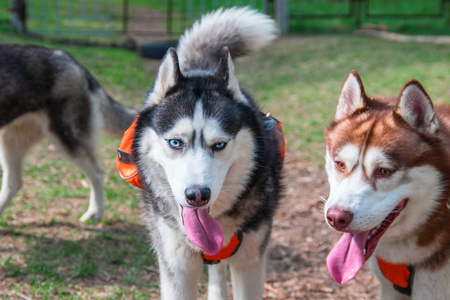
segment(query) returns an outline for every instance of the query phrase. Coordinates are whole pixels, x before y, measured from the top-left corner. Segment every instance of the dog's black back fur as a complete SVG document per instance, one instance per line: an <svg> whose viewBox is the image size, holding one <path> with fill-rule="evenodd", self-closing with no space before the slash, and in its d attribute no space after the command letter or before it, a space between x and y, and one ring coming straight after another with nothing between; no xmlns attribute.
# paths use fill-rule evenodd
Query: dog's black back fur
<svg viewBox="0 0 450 300"><path fill-rule="evenodd" d="M10 45L0 45L0 116L0 126L5 126L20 116L34 111L41 110L52 116L50 120L50 127L60 138L69 151L75 151L80 140L83 140L91 129L91 105L82 85L88 85L91 90L99 86L91 75L87 76L87 71L78 64L74 64L74 60L66 53L61 51L34 46ZM72 78L75 80L63 82L60 76L64 76L65 69L68 65L72 68L79 68L79 78ZM56 88L59 80L63 86ZM84 80L89 77L89 81ZM71 82L75 86L70 86Z"/></svg>
<svg viewBox="0 0 450 300"><path fill-rule="evenodd" d="M100 89L100 85L90 73L67 53L60 50L28 45L0 44L0 116L0 127L4 126L22 115L40 110L44 111L49 116L50 128L61 140L63 144L70 152L74 152L82 141L87 138L92 130L92 107L89 93L94 93ZM126 110L107 95L108 99L108 105L117 110ZM131 112L125 119L124 125L120 132L124 131L131 122L135 112Z"/></svg>

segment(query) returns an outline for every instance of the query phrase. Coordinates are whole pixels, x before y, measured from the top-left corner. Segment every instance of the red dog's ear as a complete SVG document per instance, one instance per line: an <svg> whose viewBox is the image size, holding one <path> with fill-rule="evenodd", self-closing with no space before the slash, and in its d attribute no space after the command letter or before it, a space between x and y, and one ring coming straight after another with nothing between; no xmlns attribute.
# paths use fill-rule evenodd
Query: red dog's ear
<svg viewBox="0 0 450 300"><path fill-rule="evenodd" d="M335 117L336 120L341 119L350 115L354 112L359 108L364 106L365 96L364 88L362 82L358 73L353 69L349 74L343 86L339 99L339 103L336 110Z"/></svg>
<svg viewBox="0 0 450 300"><path fill-rule="evenodd" d="M397 111L409 125L425 132L433 134L436 133L439 128L439 123L438 118L434 110L433 105L427 93L420 83L416 79L411 79L406 83L401 92Z"/></svg>

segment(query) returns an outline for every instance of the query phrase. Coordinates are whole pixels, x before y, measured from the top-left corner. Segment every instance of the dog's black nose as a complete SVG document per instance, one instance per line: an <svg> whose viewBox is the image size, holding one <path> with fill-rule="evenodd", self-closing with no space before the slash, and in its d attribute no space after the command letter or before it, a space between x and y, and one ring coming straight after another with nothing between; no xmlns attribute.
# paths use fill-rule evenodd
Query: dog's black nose
<svg viewBox="0 0 450 300"><path fill-rule="evenodd" d="M197 187L187 188L185 191L185 196L187 201L189 205L196 207L199 207L205 205L209 202L211 194L211 192L210 188L206 187L202 187L196 186Z"/></svg>

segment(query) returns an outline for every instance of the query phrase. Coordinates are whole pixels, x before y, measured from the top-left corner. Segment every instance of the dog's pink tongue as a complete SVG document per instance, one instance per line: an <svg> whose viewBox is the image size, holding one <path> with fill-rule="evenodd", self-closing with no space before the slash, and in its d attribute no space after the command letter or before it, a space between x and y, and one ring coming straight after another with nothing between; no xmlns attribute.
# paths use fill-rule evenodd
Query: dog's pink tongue
<svg viewBox="0 0 450 300"><path fill-rule="evenodd" d="M361 269L365 262L364 249L369 232L370 231L353 234L345 233L332 249L327 258L327 266L332 276L338 283L343 284L354 278L359 270Z"/></svg>
<svg viewBox="0 0 450 300"><path fill-rule="evenodd" d="M217 254L221 249L223 245L223 231L219 223L208 213L208 209L195 209L183 207L183 219L186 232L187 235L190 240L208 254L211 255Z"/></svg>

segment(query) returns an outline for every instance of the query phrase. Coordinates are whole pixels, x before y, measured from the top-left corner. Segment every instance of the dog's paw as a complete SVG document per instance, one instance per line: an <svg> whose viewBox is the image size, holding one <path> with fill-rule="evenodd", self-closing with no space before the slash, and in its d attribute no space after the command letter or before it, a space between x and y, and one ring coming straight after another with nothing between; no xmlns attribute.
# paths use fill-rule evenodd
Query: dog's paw
<svg viewBox="0 0 450 300"><path fill-rule="evenodd" d="M88 210L79 218L80 222L85 222L90 219L95 220L99 220L102 218L103 212L104 211L100 211Z"/></svg>

